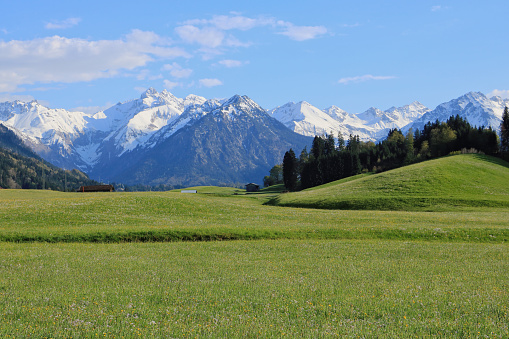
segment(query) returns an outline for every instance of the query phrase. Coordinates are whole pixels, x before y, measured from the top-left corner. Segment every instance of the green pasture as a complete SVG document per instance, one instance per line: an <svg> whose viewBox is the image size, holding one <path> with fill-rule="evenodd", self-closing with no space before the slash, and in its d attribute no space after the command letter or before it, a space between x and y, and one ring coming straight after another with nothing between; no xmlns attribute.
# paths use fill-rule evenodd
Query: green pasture
<svg viewBox="0 0 509 339"><path fill-rule="evenodd" d="M50 242L82 242L181 241L259 239L384 239L481 242L505 242L509 240L509 209L492 208L476 209L468 211L432 213L428 212L323 210L299 208L286 208L262 205L273 194L232 195L202 194L187 194L172 192L92 193L71 193L42 191L2 190L0 194L0 241L21 242L37 241Z"/></svg>
<svg viewBox="0 0 509 339"><path fill-rule="evenodd" d="M296 193L284 193L281 186L268 188L252 195L236 188L196 187L198 194L184 194L177 190L169 192L76 193L29 190L0 190L0 338L137 338L141 337L168 338L290 337L313 338L327 337L376 338L509 338L509 209L506 205L509 190L506 164L490 157L468 155L443 158L380 174L362 175ZM344 200L362 202L369 209L340 209ZM426 204L416 205L417 199L428 199Z"/></svg>
<svg viewBox="0 0 509 339"><path fill-rule="evenodd" d="M271 200L270 204L281 206L333 209L368 210L438 211L454 211L488 207L509 208L509 164L495 157L473 154L466 154L440 158L372 175L362 175L345 179L314 188L295 193L281 195Z"/></svg>
<svg viewBox="0 0 509 339"><path fill-rule="evenodd" d="M216 337L292 337L315 338L325 337L366 338L507 338L509 334L509 253L507 244L445 243L363 240L262 240L258 241L100 244L25 244L3 243L0 247L0 335L4 338L48 337L84 338L105 337L114 338L153 337L157 338Z"/></svg>

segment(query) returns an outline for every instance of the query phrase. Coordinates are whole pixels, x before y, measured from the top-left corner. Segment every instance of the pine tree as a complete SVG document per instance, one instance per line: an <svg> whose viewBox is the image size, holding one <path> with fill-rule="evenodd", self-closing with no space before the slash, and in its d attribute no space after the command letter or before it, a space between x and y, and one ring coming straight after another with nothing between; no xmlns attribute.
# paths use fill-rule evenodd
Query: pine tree
<svg viewBox="0 0 509 339"><path fill-rule="evenodd" d="M297 189L297 180L298 176L297 173L297 162L295 154L292 148L285 153L283 161L283 181L286 188L291 191Z"/></svg>
<svg viewBox="0 0 509 339"><path fill-rule="evenodd" d="M503 154L509 152L509 110L507 106L506 106L502 117L502 121L500 125L500 138L501 143L500 150Z"/></svg>
<svg viewBox="0 0 509 339"><path fill-rule="evenodd" d="M345 148L345 141L341 132L339 130L338 132L338 149L339 151L343 151Z"/></svg>

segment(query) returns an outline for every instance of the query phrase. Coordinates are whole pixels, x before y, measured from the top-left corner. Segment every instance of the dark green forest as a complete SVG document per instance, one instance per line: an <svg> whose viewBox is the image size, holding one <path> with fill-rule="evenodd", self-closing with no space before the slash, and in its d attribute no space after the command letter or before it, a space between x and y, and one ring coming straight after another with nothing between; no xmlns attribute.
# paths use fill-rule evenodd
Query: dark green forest
<svg viewBox="0 0 509 339"><path fill-rule="evenodd" d="M362 173L371 172L380 172L441 156L458 153L482 153L490 155L500 155L499 149L500 143L496 131L489 127L473 127L464 119L458 116L452 116L445 122L436 121L427 123L422 130L410 131L404 135L400 130L394 129L389 132L387 138L378 143L360 141L358 136L350 135L346 141L340 133L336 138L332 135L315 136L310 151L305 148L300 152L298 157L292 149L285 153L282 164L274 167L264 179L265 186L284 182L285 187L290 191L309 188ZM502 137L504 143L504 133Z"/></svg>
<svg viewBox="0 0 509 339"><path fill-rule="evenodd" d="M63 170L43 160L27 147L23 143L15 134L4 126L0 124L0 188L23 189L46 189L62 191L73 191L84 185L94 185L98 184L96 181L89 179L87 175L80 171L75 169L71 170Z"/></svg>

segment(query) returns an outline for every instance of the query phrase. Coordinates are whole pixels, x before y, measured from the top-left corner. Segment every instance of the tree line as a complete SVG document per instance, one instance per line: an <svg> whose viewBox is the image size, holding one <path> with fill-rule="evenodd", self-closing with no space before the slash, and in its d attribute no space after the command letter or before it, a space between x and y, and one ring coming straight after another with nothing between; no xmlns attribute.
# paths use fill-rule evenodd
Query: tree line
<svg viewBox="0 0 509 339"><path fill-rule="evenodd" d="M305 148L297 156L292 148L285 153L282 164L274 166L264 180L265 187L282 182L289 191L309 188L365 172L380 172L453 153L482 153L492 155L509 153L509 113L506 106L501 127L501 136L499 141L496 131L489 127L475 127L458 115L452 116L445 122L428 122L422 130L410 131L404 134L398 129L390 130L386 139L377 143L360 141L359 135L350 135L346 141L340 132L336 137L331 134L314 137L310 151Z"/></svg>
<svg viewBox="0 0 509 339"><path fill-rule="evenodd" d="M49 164L41 160L21 155L0 147L0 188L23 189L47 189L61 191L73 191L84 185L95 185L99 182L89 179L87 175L75 169L71 170L64 170Z"/></svg>

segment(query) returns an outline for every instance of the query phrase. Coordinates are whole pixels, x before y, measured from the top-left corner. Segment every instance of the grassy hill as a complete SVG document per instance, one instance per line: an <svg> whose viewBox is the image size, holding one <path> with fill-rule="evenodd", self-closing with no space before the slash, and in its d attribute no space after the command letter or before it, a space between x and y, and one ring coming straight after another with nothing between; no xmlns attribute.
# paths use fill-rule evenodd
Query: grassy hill
<svg viewBox="0 0 509 339"><path fill-rule="evenodd" d="M363 175L338 181L296 193L283 194L269 201L271 205L328 209L439 211L446 210L467 209L479 207L509 207L509 164L497 158L481 155L457 155L432 160L373 175Z"/></svg>

